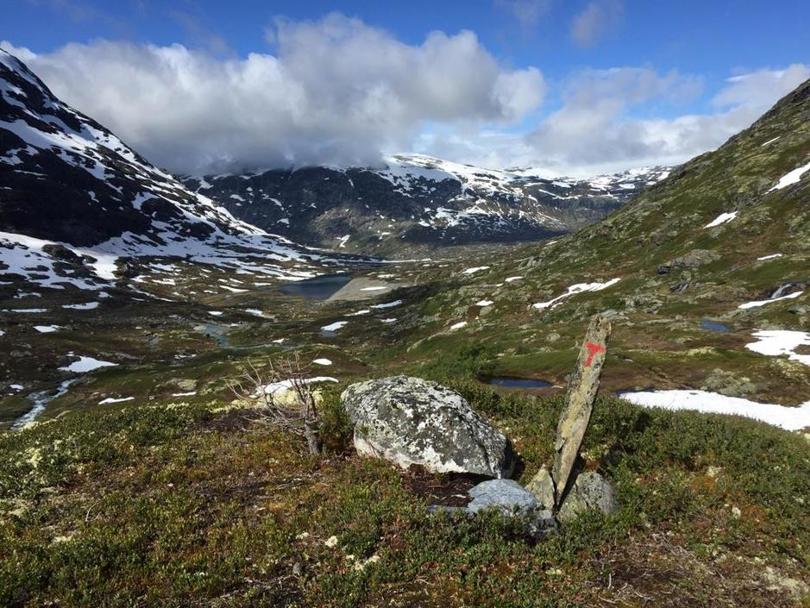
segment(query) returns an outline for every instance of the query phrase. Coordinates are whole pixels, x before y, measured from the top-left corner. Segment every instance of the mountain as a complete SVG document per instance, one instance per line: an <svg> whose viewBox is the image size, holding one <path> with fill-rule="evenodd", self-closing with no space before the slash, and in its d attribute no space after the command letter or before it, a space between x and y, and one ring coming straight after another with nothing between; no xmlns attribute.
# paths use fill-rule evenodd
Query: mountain
<svg viewBox="0 0 810 608"><path fill-rule="evenodd" d="M319 167L182 178L188 187L215 200L237 217L252 224L309 245L378 254L397 255L448 245L537 240L566 233L595 221L622 206L630 197L667 176L669 168L653 167L585 180L540 178L530 170L497 171L460 164L423 155L390 156L382 168L357 167L345 169Z"/></svg>
<svg viewBox="0 0 810 608"><path fill-rule="evenodd" d="M610 346L614 355L605 371L605 391L650 387L672 389L708 388L726 395L794 405L805 402L810 394L810 202L810 84L809 80L779 102L749 128L735 136L717 150L702 155L673 170L672 174L603 220L548 244L528 246L480 259L467 259L467 273L456 270L444 279L456 285L425 301L422 337L432 337L419 348L435 353L443 340L485 343L491 355L482 365L489 373L508 375L532 374L561 384L577 354L574 347L590 316L601 311L615 319L617 329ZM450 338L441 333L458 326Z"/></svg>
<svg viewBox="0 0 810 608"><path fill-rule="evenodd" d="M322 257L237 219L204 196L190 191L178 180L148 163L106 128L57 99L37 76L15 57L0 50L0 246L0 268L4 275L22 277L41 285L54 287L66 282L84 288L113 280L119 258L154 256L180 257L236 269L246 266L259 273L301 275L301 269L289 273L282 266L305 265Z"/></svg>

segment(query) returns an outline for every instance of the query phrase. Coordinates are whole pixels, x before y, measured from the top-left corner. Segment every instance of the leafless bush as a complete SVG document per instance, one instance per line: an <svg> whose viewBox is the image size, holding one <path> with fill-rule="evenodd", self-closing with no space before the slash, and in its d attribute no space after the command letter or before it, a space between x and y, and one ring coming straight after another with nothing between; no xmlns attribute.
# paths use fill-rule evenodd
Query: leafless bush
<svg viewBox="0 0 810 608"><path fill-rule="evenodd" d="M271 425L304 438L311 454L321 454L321 444L318 432L320 415L313 387L306 377L306 369L301 365L300 358L296 355L276 361L270 360L260 367L252 361L248 361L246 368L238 379L229 383L231 390L238 399L256 403L260 406L261 420Z"/></svg>

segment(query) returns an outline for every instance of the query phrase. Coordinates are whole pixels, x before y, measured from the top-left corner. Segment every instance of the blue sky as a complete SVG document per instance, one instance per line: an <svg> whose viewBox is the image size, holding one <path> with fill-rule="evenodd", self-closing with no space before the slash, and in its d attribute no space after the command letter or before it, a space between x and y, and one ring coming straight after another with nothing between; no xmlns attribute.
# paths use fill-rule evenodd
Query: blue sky
<svg viewBox="0 0 810 608"><path fill-rule="evenodd" d="M583 173L657 162L676 162L715 146L747 124L783 94L808 77L810 3L796 0L765 1L481 0L474 2L268 1L46 0L7 0L0 39L30 65L59 96L113 128L155 160L174 169L197 172L221 165L241 165L373 162L375 157L397 150L415 150L488 165L534 165L555 173ZM238 95L255 97L258 91L268 91L263 107L274 115L266 120L223 120L214 106L258 111ZM191 101L198 124L179 116L154 117L157 102L149 88L159 82L166 107ZM296 117L296 108L268 92L275 88L297 96L318 120ZM213 101L208 114L194 91L211 91L218 85L232 93ZM131 69L140 76L141 88L115 76ZM322 61L308 64L307 48L322 45ZM161 140L182 138L203 155ZM173 167L172 160L186 153L194 159ZM345 115L353 103L364 109L354 118ZM169 51L174 44L184 48L182 61ZM250 61L252 54L271 62ZM430 63L447 64L437 72ZM432 31L443 35L428 42ZM446 78L446 91L436 90ZM414 83L404 82L412 70Z"/></svg>

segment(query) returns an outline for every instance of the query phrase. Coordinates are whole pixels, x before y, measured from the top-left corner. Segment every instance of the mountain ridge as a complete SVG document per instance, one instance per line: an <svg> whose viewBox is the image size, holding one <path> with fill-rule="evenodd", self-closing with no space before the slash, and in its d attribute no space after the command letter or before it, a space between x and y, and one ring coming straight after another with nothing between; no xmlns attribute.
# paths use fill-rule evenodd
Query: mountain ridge
<svg viewBox="0 0 810 608"><path fill-rule="evenodd" d="M242 220L309 245L400 257L445 246L541 240L563 234L599 219L619 207L636 193L666 177L670 168L654 167L588 179L544 178L529 173L486 169L417 154L402 154L388 157L383 167L301 167L182 178L187 187L211 197Z"/></svg>

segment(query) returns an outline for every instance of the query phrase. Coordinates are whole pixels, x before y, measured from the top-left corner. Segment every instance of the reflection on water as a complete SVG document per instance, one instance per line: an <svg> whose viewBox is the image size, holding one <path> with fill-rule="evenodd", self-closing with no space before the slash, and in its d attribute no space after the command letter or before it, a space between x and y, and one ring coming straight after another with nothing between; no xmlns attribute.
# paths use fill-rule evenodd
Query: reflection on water
<svg viewBox="0 0 810 608"><path fill-rule="evenodd" d="M507 388L518 388L527 389L548 387L552 386L552 384L543 380L537 379L523 378L500 376L494 376L483 379L483 381L490 385L499 386Z"/></svg>
<svg viewBox="0 0 810 608"><path fill-rule="evenodd" d="M706 330L715 332L726 333L730 331L729 327L722 323L706 319L703 319L700 324L701 328Z"/></svg>
<svg viewBox="0 0 810 608"><path fill-rule="evenodd" d="M351 275L347 274L331 274L286 284L279 289L287 295L301 296L307 299L322 300L327 299L348 283L351 279Z"/></svg>

